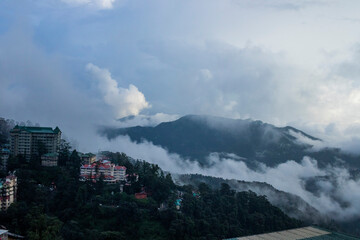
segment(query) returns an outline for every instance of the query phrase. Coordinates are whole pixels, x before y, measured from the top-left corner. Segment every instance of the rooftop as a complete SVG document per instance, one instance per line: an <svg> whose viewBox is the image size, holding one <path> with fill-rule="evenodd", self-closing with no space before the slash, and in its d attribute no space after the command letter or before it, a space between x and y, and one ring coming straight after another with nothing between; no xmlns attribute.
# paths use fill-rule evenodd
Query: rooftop
<svg viewBox="0 0 360 240"><path fill-rule="evenodd" d="M22 126L16 125L11 131L17 130L30 132L31 133L47 133L56 134L62 131L57 127L54 129L53 129L50 127L34 127Z"/></svg>
<svg viewBox="0 0 360 240"><path fill-rule="evenodd" d="M250 236L234 238L226 239L229 240L278 240L276 239L283 240L296 240L300 239L313 240L355 240L360 238L353 237L342 234L320 229L315 227L302 227L304 228L299 228L282 231L275 232Z"/></svg>
<svg viewBox="0 0 360 240"><path fill-rule="evenodd" d="M97 165L99 169L108 169L112 166L114 166L114 169L117 170L126 170L126 167L124 166L118 166L114 164L109 161L105 160L103 160L90 164L92 165L85 164L80 167L83 168L88 168L92 169L96 168Z"/></svg>
<svg viewBox="0 0 360 240"><path fill-rule="evenodd" d="M60 155L58 153L54 152L50 153L47 153L42 155L42 156L47 157L57 157Z"/></svg>

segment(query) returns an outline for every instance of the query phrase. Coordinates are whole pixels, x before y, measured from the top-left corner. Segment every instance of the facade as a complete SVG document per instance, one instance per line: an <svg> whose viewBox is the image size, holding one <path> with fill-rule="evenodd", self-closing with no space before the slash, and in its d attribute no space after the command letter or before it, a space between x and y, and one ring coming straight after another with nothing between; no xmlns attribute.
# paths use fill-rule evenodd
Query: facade
<svg viewBox="0 0 360 240"><path fill-rule="evenodd" d="M46 167L50 167L57 166L58 164L58 158L59 154L55 152L56 153L48 153L41 156L41 165Z"/></svg>
<svg viewBox="0 0 360 240"><path fill-rule="evenodd" d="M12 203L16 201L17 187L17 177L14 175L10 175L0 181L0 207L2 211L5 211Z"/></svg>
<svg viewBox="0 0 360 240"><path fill-rule="evenodd" d="M9 240L8 235L8 230L6 230L0 229L0 240Z"/></svg>
<svg viewBox="0 0 360 240"><path fill-rule="evenodd" d="M52 129L51 127L32 127L20 126L16 125L10 132L10 143L11 147L10 150L11 154L15 156L20 154L25 156L29 160L32 154L37 154L41 151L45 151L47 153L53 153L58 152L60 145L61 136L61 132L59 128Z"/></svg>
<svg viewBox="0 0 360 240"><path fill-rule="evenodd" d="M90 165L89 164L85 164L81 166L80 171L80 176L82 180L90 179L91 178L94 180L98 179L102 174L104 177L104 181L110 183L114 183L125 180L126 172L126 167L122 166L118 166L114 164L107 160L102 160L94 163Z"/></svg>
<svg viewBox="0 0 360 240"><path fill-rule="evenodd" d="M7 169L7 165L10 153L10 150L5 148L1 149L0 150L0 169L5 170Z"/></svg>
<svg viewBox="0 0 360 240"><path fill-rule="evenodd" d="M93 164L96 160L96 155L91 153L88 153L84 154L80 154L80 156L82 164L86 164L89 165Z"/></svg>

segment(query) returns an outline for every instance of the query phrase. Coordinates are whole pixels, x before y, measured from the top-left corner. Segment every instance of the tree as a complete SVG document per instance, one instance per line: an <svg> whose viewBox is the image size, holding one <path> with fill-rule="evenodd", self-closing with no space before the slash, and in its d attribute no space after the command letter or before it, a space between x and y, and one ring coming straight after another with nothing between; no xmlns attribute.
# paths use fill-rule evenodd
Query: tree
<svg viewBox="0 0 360 240"><path fill-rule="evenodd" d="M59 154L58 165L61 166L65 166L69 159L70 153L71 148L70 143L63 139L61 139L60 143Z"/></svg>
<svg viewBox="0 0 360 240"><path fill-rule="evenodd" d="M60 230L63 224L58 218L54 217L50 217L42 212L40 208L33 208L30 212L26 217L26 218L30 225L28 233L28 239L31 240L62 240L62 237L60 237Z"/></svg>

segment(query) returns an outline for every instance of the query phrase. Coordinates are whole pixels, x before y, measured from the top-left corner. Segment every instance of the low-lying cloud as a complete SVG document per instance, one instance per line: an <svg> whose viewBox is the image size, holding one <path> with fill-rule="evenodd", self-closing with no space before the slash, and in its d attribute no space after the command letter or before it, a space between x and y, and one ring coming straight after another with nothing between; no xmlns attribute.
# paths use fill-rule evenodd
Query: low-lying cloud
<svg viewBox="0 0 360 240"><path fill-rule="evenodd" d="M129 116L124 118L118 119L117 124L116 122L116 127L121 128L131 127L138 126L149 126L153 127L163 122L168 122L177 120L179 117L179 115L175 115L163 113L157 113L153 115L146 115L140 114L136 116Z"/></svg>
<svg viewBox="0 0 360 240"><path fill-rule="evenodd" d="M330 217L338 221L342 221L360 217L360 179L353 178L347 169L329 166L323 170L319 168L315 159L304 156L303 160L299 163L290 160L275 167L268 167L259 163L259 170L251 170L240 158L231 154L225 154L213 153L208 156L208 160L211 162L211 167L203 168L198 163L183 158L176 154L169 153L166 149L154 145L150 142L145 141L140 144L133 143L128 136L120 136L114 140L106 143L106 148L115 151L122 151L136 159L142 159L157 164L166 171L183 174L189 173L195 173L228 179L235 179L249 181L256 181L269 183L276 188L283 191L298 195L315 208L326 217ZM309 191L309 183L313 190Z"/></svg>

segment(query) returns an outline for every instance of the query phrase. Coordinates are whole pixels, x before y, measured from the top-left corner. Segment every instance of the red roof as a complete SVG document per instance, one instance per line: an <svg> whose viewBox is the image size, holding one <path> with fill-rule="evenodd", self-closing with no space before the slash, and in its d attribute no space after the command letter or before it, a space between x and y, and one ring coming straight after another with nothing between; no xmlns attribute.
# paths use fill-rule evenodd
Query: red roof
<svg viewBox="0 0 360 240"><path fill-rule="evenodd" d="M99 169L108 169L110 168L112 164L110 163L103 163L99 165L98 164ZM89 168L91 169L96 168L97 163L93 163L92 165L85 164L80 167L82 168ZM124 166L115 166L114 169L117 170L126 170L126 167Z"/></svg>
<svg viewBox="0 0 360 240"><path fill-rule="evenodd" d="M10 179L11 180L16 178L16 176L12 175L10 175L6 177L6 179Z"/></svg>
<svg viewBox="0 0 360 240"><path fill-rule="evenodd" d="M126 167L122 166L115 166L115 169L118 170L126 170Z"/></svg>
<svg viewBox="0 0 360 240"><path fill-rule="evenodd" d="M146 199L147 197L147 193L145 192L141 192L139 193L135 193L135 198L138 199Z"/></svg>

